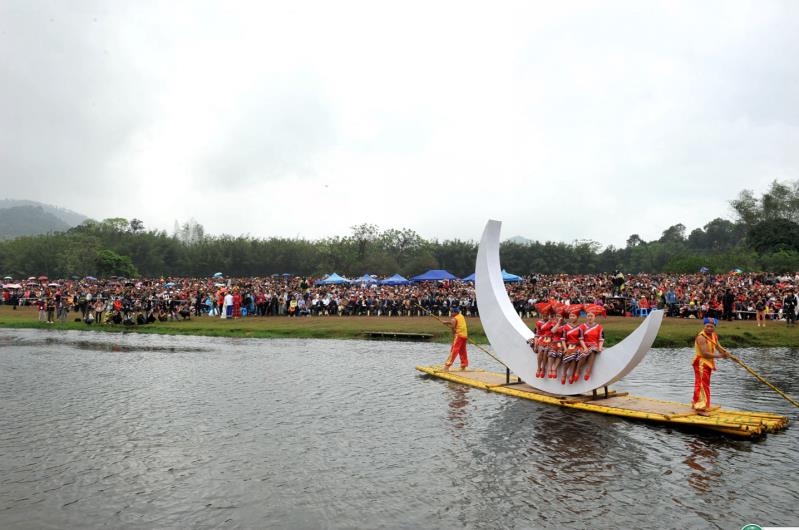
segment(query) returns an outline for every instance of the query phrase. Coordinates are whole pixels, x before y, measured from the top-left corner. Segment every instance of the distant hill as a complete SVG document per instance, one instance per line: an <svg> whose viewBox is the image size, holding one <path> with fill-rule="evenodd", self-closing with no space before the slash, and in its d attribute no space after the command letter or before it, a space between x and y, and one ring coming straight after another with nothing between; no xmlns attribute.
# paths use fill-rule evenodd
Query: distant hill
<svg viewBox="0 0 799 530"><path fill-rule="evenodd" d="M82 223L87 217L76 212L63 208L30 200L6 199L0 199L0 211L6 209L24 206L35 207L40 207L44 212L54 216L70 227L76 226Z"/></svg>
<svg viewBox="0 0 799 530"><path fill-rule="evenodd" d="M85 217L70 211L29 201L0 200L0 239L11 239L22 236L41 234L58 231L65 231L81 222ZM70 222L65 221L64 217L70 220Z"/></svg>
<svg viewBox="0 0 799 530"><path fill-rule="evenodd" d="M506 242L516 243L517 244L524 245L528 245L534 243L534 241L530 239L526 238L522 236L514 236L507 239Z"/></svg>

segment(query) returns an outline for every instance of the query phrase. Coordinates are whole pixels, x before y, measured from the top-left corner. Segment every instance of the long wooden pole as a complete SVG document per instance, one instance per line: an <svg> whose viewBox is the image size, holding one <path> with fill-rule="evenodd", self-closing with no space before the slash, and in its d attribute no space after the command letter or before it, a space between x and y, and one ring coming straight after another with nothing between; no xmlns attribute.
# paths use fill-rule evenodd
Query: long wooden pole
<svg viewBox="0 0 799 530"><path fill-rule="evenodd" d="M773 390L786 400L799 409L799 402L798 402L786 394L757 373L737 357L710 338L705 335L706 339L713 344L723 352L726 353L729 358L746 370L755 377Z"/></svg>
<svg viewBox="0 0 799 530"><path fill-rule="evenodd" d="M490 352L476 343L470 338L467 338L468 342L485 353L504 366L509 369L507 365L495 356ZM429 310L420 305L419 303L414 304L427 314L438 321L443 324L448 325L446 321L442 320L435 315Z"/></svg>

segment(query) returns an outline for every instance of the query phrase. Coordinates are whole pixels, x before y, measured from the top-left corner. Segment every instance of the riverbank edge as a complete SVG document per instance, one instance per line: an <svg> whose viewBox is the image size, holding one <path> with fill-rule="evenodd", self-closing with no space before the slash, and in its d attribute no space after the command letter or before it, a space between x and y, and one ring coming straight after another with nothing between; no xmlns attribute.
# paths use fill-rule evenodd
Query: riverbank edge
<svg viewBox="0 0 799 530"><path fill-rule="evenodd" d="M169 335L275 339L279 338L364 340L371 333L405 333L430 335L430 342L443 344L452 341L449 329L430 317L269 317L251 317L233 321L203 316L185 321L158 322L141 326L128 326L108 324L92 325L73 321L51 324L38 321L36 311L26 308L15 311L3 306L0 310L0 329L39 329L96 331ZM784 322L770 322L766 328L758 328L754 321L734 321L719 323L718 332L722 343L729 347L799 347L799 327L788 328ZM701 330L701 323L697 320L665 318L653 347L692 347L696 334ZM637 318L609 317L602 322L605 332L607 347L616 344L632 332L643 321ZM478 318L468 318L470 338L479 345L488 343ZM526 325L534 326L534 320L525 319Z"/></svg>

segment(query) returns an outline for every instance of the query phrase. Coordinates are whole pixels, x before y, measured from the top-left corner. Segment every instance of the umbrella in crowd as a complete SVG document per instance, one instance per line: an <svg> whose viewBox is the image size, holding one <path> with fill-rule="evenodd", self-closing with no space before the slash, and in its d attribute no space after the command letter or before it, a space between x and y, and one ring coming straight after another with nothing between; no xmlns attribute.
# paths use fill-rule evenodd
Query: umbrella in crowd
<svg viewBox="0 0 799 530"><path fill-rule="evenodd" d="M174 287L176 284L173 282L169 282L165 284L164 283L164 287L171 288L169 287Z"/></svg>
<svg viewBox="0 0 799 530"><path fill-rule="evenodd" d="M10 276L6 276L5 275L4 280L11 280L14 279Z"/></svg>
<svg viewBox="0 0 799 530"><path fill-rule="evenodd" d="M42 275L38 277L38 280L43 281L47 281L48 279L48 277L44 275Z"/></svg>
<svg viewBox="0 0 799 530"><path fill-rule="evenodd" d="M61 286L57 283L56 283L53 282L48 284L48 287L59 287Z"/></svg>
<svg viewBox="0 0 799 530"><path fill-rule="evenodd" d="M97 281L97 278L92 276L87 276L83 279L90 281Z"/></svg>
<svg viewBox="0 0 799 530"><path fill-rule="evenodd" d="M217 272L212 276L215 278L219 278L224 276L222 272Z"/></svg>
<svg viewBox="0 0 799 530"><path fill-rule="evenodd" d="M3 285L3 288L8 289L20 289L22 286L20 284L16 283L11 283Z"/></svg>

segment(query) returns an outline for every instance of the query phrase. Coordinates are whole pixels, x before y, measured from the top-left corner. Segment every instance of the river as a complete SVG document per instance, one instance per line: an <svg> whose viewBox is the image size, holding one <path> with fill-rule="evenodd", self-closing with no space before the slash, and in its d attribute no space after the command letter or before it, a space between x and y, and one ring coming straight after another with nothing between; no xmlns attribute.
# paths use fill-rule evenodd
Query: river
<svg viewBox="0 0 799 530"><path fill-rule="evenodd" d="M799 427L753 442L675 429L539 404L432 379L414 370L415 365L442 362L447 345L368 341L228 339L68 331L0 330L0 528L584 528L588 527L739 528L749 522L767 526L799 526ZM639 395L688 402L693 379L688 349L655 349L618 388ZM731 362L720 362L712 384L714 402L725 406L782 413L796 420L796 410ZM797 349L742 349L736 353L783 390L798 395ZM470 347L474 365L496 369L491 359Z"/></svg>

